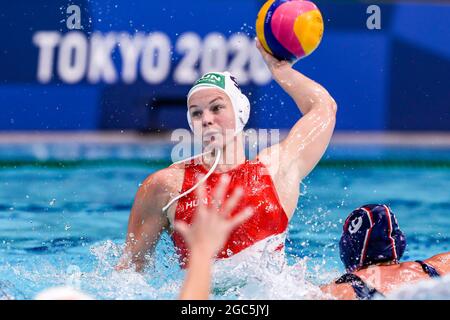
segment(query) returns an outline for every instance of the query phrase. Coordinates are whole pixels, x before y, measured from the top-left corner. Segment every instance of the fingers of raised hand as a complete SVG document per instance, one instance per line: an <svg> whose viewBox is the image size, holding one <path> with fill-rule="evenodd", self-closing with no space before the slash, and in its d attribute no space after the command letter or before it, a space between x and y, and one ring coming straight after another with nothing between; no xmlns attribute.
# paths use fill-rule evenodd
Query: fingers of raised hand
<svg viewBox="0 0 450 320"><path fill-rule="evenodd" d="M229 220L229 226L231 230L240 225L245 221L251 217L254 213L253 209L249 207L247 207L242 211Z"/></svg>
<svg viewBox="0 0 450 320"><path fill-rule="evenodd" d="M206 198L206 193L205 184L203 183L199 185L196 190L196 194L198 201L198 211L204 211L205 207L206 207L204 201ZM200 176L198 181L199 181L203 178L203 174L202 176Z"/></svg>
<svg viewBox="0 0 450 320"><path fill-rule="evenodd" d="M262 55L264 59L268 62L270 62L279 61L273 57L263 46L259 40L260 39L256 38L256 46Z"/></svg>
<svg viewBox="0 0 450 320"><path fill-rule="evenodd" d="M243 194L243 190L241 187L237 187L239 188L236 188L232 195L230 197L226 202L225 204L222 212L223 216L228 217L229 217L231 213L236 206Z"/></svg>
<svg viewBox="0 0 450 320"><path fill-rule="evenodd" d="M219 183L212 200L212 204L216 207L217 210L220 210L225 196L226 190L230 181L230 177L227 175L222 175L219 181Z"/></svg>
<svg viewBox="0 0 450 320"><path fill-rule="evenodd" d="M178 221L174 222L174 227L175 231L179 232L185 239L187 234L188 234L190 226L189 228L189 226L186 222L182 221Z"/></svg>
<svg viewBox="0 0 450 320"><path fill-rule="evenodd" d="M256 37L255 40L256 46L260 51L264 49L263 48L259 39Z"/></svg>

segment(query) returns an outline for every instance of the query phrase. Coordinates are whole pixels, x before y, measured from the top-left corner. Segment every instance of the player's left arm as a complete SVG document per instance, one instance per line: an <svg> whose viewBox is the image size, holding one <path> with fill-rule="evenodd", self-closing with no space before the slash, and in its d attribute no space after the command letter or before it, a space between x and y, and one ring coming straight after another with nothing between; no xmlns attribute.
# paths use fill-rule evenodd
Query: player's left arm
<svg viewBox="0 0 450 320"><path fill-rule="evenodd" d="M323 155L329 143L334 130L336 118L337 104L326 89L319 84L292 68L292 64L286 61L280 61L275 58L264 50L258 42L256 43L271 72L274 79L293 99L303 115L291 129L287 137L278 145L272 148L269 152L280 154L279 169L291 175L295 174L297 178L302 179L309 174L319 161Z"/></svg>

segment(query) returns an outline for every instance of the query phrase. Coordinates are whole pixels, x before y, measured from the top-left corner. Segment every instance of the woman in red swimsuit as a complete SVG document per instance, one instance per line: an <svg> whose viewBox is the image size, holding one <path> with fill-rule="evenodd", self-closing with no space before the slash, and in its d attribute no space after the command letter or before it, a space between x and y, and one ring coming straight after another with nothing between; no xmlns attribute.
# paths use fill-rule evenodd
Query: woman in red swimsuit
<svg viewBox="0 0 450 320"><path fill-rule="evenodd" d="M198 80L188 94L188 121L195 136L201 137L204 153L194 160L178 163L150 175L138 189L130 216L125 250L116 270L132 267L139 271L146 265L145 256L153 250L162 232L166 230L171 234L183 268L189 264L189 250L180 234L172 229L174 224L179 221L190 224L200 202L211 204L211 193L215 190L221 176L225 174L231 178L223 199L227 198L238 188L243 189L243 196L231 215L235 215L245 207L250 207L253 212L252 217L234 229L223 247L217 254L217 259L226 259L270 237L285 234L289 222L297 205L300 192L300 183L318 163L329 144L335 124L337 106L334 100L322 86L295 70L289 62L277 60L256 43L276 82L292 97L302 114L285 139L279 143L261 151L255 159L246 160L243 144L243 130L250 113L250 102L242 93L234 78L228 73L208 73ZM205 186L207 191L204 199L199 199L194 191L200 184ZM283 248L282 242L275 250Z"/></svg>

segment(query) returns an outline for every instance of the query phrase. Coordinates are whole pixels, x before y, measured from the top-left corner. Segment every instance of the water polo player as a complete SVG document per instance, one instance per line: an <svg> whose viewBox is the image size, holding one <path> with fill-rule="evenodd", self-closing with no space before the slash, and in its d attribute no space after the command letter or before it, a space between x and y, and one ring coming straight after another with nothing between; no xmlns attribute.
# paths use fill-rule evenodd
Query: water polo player
<svg viewBox="0 0 450 320"><path fill-rule="evenodd" d="M340 257L345 266L347 273L334 282L321 288L322 291L339 299L353 299L370 300L377 294L383 295L397 289L404 284L441 276L450 273L450 252L436 255L424 261L404 262L399 262L406 248L406 238L400 229L395 215L387 205L365 205L353 211L346 220L343 227L343 232L340 242Z"/></svg>
<svg viewBox="0 0 450 320"><path fill-rule="evenodd" d="M197 159L174 164L169 167L151 174L142 184L137 192L130 215L125 250L116 270L133 267L141 271L146 261L146 255L152 251L162 232L166 229L171 235L182 265L187 266L189 255L188 249L181 235L173 230L174 221L182 221L190 224L199 201L209 202L221 175L226 174L231 178L226 194L227 198L237 188L243 188L243 196L232 216L249 205L255 214L231 233L230 237L218 254L217 259L228 258L273 236L280 239L274 250L283 248L285 231L298 203L301 182L317 164L326 150L334 130L337 106L334 100L322 86L292 68L292 63L278 60L264 50L259 42L256 43L276 82L292 97L302 114L283 141L261 151L255 159L246 160L243 144L243 130L249 118L250 106L248 98L242 93L233 77L228 73L215 72L206 74L194 84L187 97L187 116L189 124L195 136L201 137L204 153ZM199 183L205 185L208 191L206 199L197 199L194 191Z"/></svg>

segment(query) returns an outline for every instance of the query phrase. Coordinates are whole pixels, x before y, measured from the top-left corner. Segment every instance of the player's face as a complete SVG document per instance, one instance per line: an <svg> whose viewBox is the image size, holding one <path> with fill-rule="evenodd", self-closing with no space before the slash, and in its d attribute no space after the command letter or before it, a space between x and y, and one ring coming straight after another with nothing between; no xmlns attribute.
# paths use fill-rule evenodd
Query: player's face
<svg viewBox="0 0 450 320"><path fill-rule="evenodd" d="M235 121L234 112L230 98L225 93L218 89L212 88L207 88L195 92L190 98L188 102L189 112L190 114L195 135L200 135L202 138L203 147L223 147L233 136L235 128Z"/></svg>

